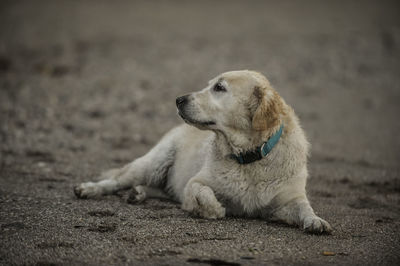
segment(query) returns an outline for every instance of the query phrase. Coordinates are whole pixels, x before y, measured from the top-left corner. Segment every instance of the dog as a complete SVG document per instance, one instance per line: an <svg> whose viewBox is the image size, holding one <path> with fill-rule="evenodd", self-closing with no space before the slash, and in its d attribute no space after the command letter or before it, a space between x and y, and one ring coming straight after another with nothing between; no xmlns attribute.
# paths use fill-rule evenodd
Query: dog
<svg viewBox="0 0 400 266"><path fill-rule="evenodd" d="M329 223L317 216L314 212L307 198L305 188L308 175L307 162L309 151L309 144L294 111L271 86L267 78L258 72L243 70L223 73L211 80L203 90L176 98L178 114L186 122L173 129L162 138L160 142L145 155L137 159L120 169L114 169L105 173L102 181L83 183L73 189L77 198L91 198L113 193L123 189L133 188L128 200L132 203L141 202L147 198L169 198L181 203L182 209L198 216L209 219L223 218L228 215L235 216L255 217L295 225L310 233L330 233L332 229Z"/></svg>

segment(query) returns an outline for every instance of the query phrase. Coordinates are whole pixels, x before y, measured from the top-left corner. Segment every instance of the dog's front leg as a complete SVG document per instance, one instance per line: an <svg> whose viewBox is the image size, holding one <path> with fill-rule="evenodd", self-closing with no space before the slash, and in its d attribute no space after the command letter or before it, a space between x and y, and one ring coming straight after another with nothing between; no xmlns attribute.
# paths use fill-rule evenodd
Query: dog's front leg
<svg viewBox="0 0 400 266"><path fill-rule="evenodd" d="M170 167L173 163L175 154L175 139L177 135L177 129L170 131L158 144L145 155L124 166L122 169L115 169L108 171L101 176L102 181L94 182L86 182L74 187L74 193L79 198L91 198L114 193L120 190L142 185L157 187L164 182ZM145 193L140 196L144 197Z"/></svg>
<svg viewBox="0 0 400 266"><path fill-rule="evenodd" d="M278 203L277 207L273 213L273 219L283 221L289 224L296 224L303 228L307 232L316 234L327 233L331 233L332 229L329 223L316 215L310 205L306 195L301 195L284 202L281 197L276 203Z"/></svg>
<svg viewBox="0 0 400 266"><path fill-rule="evenodd" d="M194 178L188 182L184 190L184 196L182 205L182 209L204 218L211 219L223 218L225 215L225 208L221 204L216 198L214 193L212 189L208 186L201 180Z"/></svg>

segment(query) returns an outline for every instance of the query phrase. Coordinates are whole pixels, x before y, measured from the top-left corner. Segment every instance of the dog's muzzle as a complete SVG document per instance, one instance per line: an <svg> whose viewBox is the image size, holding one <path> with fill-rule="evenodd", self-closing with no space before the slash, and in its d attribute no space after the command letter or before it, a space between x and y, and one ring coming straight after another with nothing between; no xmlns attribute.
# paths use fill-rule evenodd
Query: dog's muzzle
<svg viewBox="0 0 400 266"><path fill-rule="evenodd" d="M191 118L191 116L187 114L187 111L185 107L190 100L190 95L183 95L185 96L178 97L176 100L176 104L178 111L179 116L183 119L186 123L198 126L204 126L215 125L215 122L211 121L201 121Z"/></svg>

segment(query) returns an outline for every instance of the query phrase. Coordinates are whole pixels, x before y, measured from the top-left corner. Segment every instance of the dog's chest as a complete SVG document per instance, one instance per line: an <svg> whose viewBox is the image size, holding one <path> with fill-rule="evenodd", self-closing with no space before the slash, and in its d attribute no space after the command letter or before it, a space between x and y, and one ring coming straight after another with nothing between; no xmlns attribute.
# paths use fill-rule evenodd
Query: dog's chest
<svg viewBox="0 0 400 266"><path fill-rule="evenodd" d="M247 171L228 171L220 173L220 175L215 178L214 186L213 188L218 198L224 205L230 213L239 215L244 213L248 214L252 214L268 206L269 203L275 194L274 192L277 188L277 184L275 179L271 178L261 169L251 169Z"/></svg>

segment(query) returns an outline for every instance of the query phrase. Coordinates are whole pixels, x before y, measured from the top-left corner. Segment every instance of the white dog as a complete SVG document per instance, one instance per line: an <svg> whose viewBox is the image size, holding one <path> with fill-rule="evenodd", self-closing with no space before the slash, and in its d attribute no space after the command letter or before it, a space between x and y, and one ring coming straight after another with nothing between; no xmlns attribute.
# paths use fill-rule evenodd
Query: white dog
<svg viewBox="0 0 400 266"><path fill-rule="evenodd" d="M220 75L210 81L205 89L176 99L178 113L186 123L173 129L148 153L122 168L111 170L105 173L105 179L99 182L91 182L83 183L73 189L78 198L89 198L112 193L122 189L134 187L129 202L139 202L148 197L170 197L182 203L183 209L199 216L211 219L221 218L227 215L258 217L275 220L297 225L312 233L329 233L332 229L328 222L316 216L307 199L305 188L308 175L307 160L309 145L295 113L270 85L269 81L261 74L251 71L232 71Z"/></svg>

